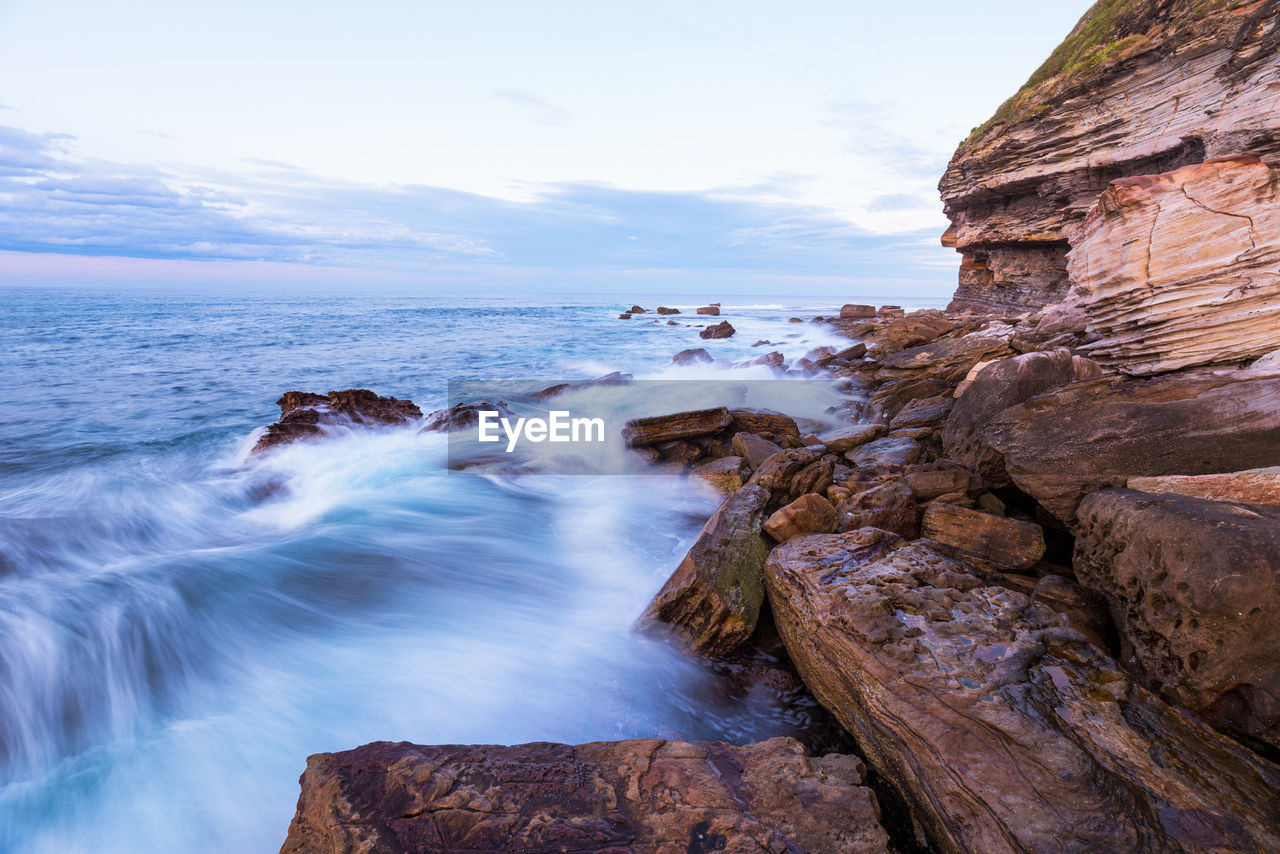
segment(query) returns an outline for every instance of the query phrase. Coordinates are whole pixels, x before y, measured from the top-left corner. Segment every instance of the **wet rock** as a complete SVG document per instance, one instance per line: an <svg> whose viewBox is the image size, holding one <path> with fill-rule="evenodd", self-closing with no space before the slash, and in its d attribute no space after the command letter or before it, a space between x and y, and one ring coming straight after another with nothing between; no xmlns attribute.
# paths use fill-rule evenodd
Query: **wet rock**
<svg viewBox="0 0 1280 854"><path fill-rule="evenodd" d="M921 458L923 451L919 442L909 438L890 438L886 437L865 444L846 454L846 458L855 466L873 466L880 465L903 466L913 463Z"/></svg>
<svg viewBox="0 0 1280 854"><path fill-rule="evenodd" d="M695 312L699 315L719 316L720 312L720 307L717 305L710 305L712 306L698 307Z"/></svg>
<svg viewBox="0 0 1280 854"><path fill-rule="evenodd" d="M873 409L884 416L886 420L890 419L901 411L905 406L918 399L950 395L954 388L952 384L932 378L922 377L896 380L885 383L875 390L870 397L870 402Z"/></svg>
<svg viewBox="0 0 1280 854"><path fill-rule="evenodd" d="M900 481L891 480L853 494L840 502L836 509L838 517L837 530L844 532L869 527L891 532L907 538L915 538L919 532L919 513L915 499L910 489Z"/></svg>
<svg viewBox="0 0 1280 854"><path fill-rule="evenodd" d="M762 568L770 546L761 529L769 491L749 484L729 495L705 524L687 555L635 624L639 631L670 638L692 653L711 657L727 654L749 638L755 629L763 599Z"/></svg>
<svg viewBox="0 0 1280 854"><path fill-rule="evenodd" d="M713 357L703 348L691 348L679 352L673 356L672 363L678 365L688 365L702 363L710 363L714 361Z"/></svg>
<svg viewBox="0 0 1280 854"><path fill-rule="evenodd" d="M986 582L980 572L923 541L907 543L887 532L865 529L845 534L799 536L774 549L765 567L769 602L788 651L817 697L850 730L874 767L908 803L912 817L934 848L950 852L1130 851L1192 852L1276 850L1280 843L1280 770L1130 682L1112 661L1046 607L1005 586Z"/></svg>
<svg viewBox="0 0 1280 854"><path fill-rule="evenodd" d="M1009 334L976 332L957 338L942 339L928 344L906 349L888 356L882 360L883 367L877 376L886 379L898 378L907 375L919 375L950 383L959 383L978 361L1003 358L1014 354L1008 344Z"/></svg>
<svg viewBox="0 0 1280 854"><path fill-rule="evenodd" d="M840 319L857 319L874 317L876 313L874 306L859 304L844 304L840 311Z"/></svg>
<svg viewBox="0 0 1280 854"><path fill-rule="evenodd" d="M496 411L500 418L516 418L515 414L504 401L485 398L474 401L457 403L446 409L434 411L428 415L422 432L448 432L475 427L479 420L479 411Z"/></svg>
<svg viewBox="0 0 1280 854"><path fill-rule="evenodd" d="M1211 501L1179 495L1154 495L1126 490L1106 490L1086 497L1080 508L1075 563L1078 579L1108 596L1119 627L1126 660L1141 682L1171 700L1194 710L1215 727L1242 738L1280 746L1280 658L1276 654L1276 639L1280 634L1280 508Z"/></svg>
<svg viewBox="0 0 1280 854"><path fill-rule="evenodd" d="M733 433L744 432L761 436L782 447L793 447L799 445L800 431L794 419L784 414L766 410L740 409L730 409L731 421L728 429Z"/></svg>
<svg viewBox="0 0 1280 854"><path fill-rule="evenodd" d="M1003 457L1005 470L1016 485L1064 522L1071 521L1081 497L1091 491L1124 485L1130 477L1173 474L1192 475L1228 472L1273 465L1280 442L1280 376L1246 372L1202 371L1139 379L1115 377L1080 381L1038 396L1000 413L981 433L980 444Z"/></svg>
<svg viewBox="0 0 1280 854"><path fill-rule="evenodd" d="M958 397L942 431L943 447L948 457L968 466L994 486L1007 485L1009 481L1000 455L979 440L981 431L997 414L1037 395L1076 381L1101 376L1101 368L1092 361L1076 356L1066 349L1057 349L1046 352L1036 352L989 363Z"/></svg>
<svg viewBox="0 0 1280 854"><path fill-rule="evenodd" d="M569 391L579 390L585 388L600 386L623 385L630 383L633 379L633 375L620 372L613 372L595 379L586 381L557 384L532 393L528 397L537 400L542 400L552 398Z"/></svg>
<svg viewBox="0 0 1280 854"><path fill-rule="evenodd" d="M822 434L821 439L831 453L840 454L845 453L885 435L887 429L885 425L877 423L860 424L838 429Z"/></svg>
<svg viewBox="0 0 1280 854"><path fill-rule="evenodd" d="M785 368L785 363L783 353L776 351L748 360L745 360L734 364L734 368L743 368L761 365L780 370Z"/></svg>
<svg viewBox="0 0 1280 854"><path fill-rule="evenodd" d="M926 502L945 495L967 492L970 484L970 475L968 471L960 468L937 468L933 469L910 471L904 474L903 481L917 502Z"/></svg>
<svg viewBox="0 0 1280 854"><path fill-rule="evenodd" d="M860 342L835 353L832 358L843 361L855 361L864 358L867 352L867 344Z"/></svg>
<svg viewBox="0 0 1280 854"><path fill-rule="evenodd" d="M297 809L281 854L334 854L363 851L385 854L473 854L513 854L673 852L885 854L889 847L873 792L864 785L864 766L855 756L838 754L809 758L800 743L786 737L743 746L651 739L571 745L547 743L517 745L429 746L379 741L347 752L309 756Z"/></svg>
<svg viewBox="0 0 1280 854"><path fill-rule="evenodd" d="M380 397L366 389L350 389L341 391L331 391L325 396L306 392L294 391L287 392L276 401L281 410L280 421L270 425L254 446L252 453L259 454L276 447L296 441L319 437L324 434L326 426L351 425L369 426L402 424L422 417L421 411L411 400L401 400L394 397Z"/></svg>
<svg viewBox="0 0 1280 854"><path fill-rule="evenodd" d="M699 337L706 339L724 339L730 337L735 334L736 330L727 320L706 328L699 332Z"/></svg>
<svg viewBox="0 0 1280 854"><path fill-rule="evenodd" d="M838 517L835 509L827 499L820 495L810 493L802 496L774 512L764 523L764 531L778 542L785 542L795 536L805 533L832 533L836 529Z"/></svg>
<svg viewBox="0 0 1280 854"><path fill-rule="evenodd" d="M700 463L694 466L691 473L705 481L719 491L730 493L736 491L744 485L749 477L751 469L741 456L726 456Z"/></svg>
<svg viewBox="0 0 1280 854"><path fill-rule="evenodd" d="M662 306L658 306L656 310L657 314L662 315L672 315L681 313L679 309Z"/></svg>
<svg viewBox="0 0 1280 854"><path fill-rule="evenodd" d="M639 305L633 305L628 311L632 314L639 314L644 313L647 311Z"/></svg>
<svg viewBox="0 0 1280 854"><path fill-rule="evenodd" d="M1109 639L1115 632L1105 597L1096 591L1086 588L1059 574L1049 574L1040 578L1030 593L1032 599L1045 605L1060 616L1068 626L1077 630L1096 646L1105 651L1109 649Z"/></svg>
<svg viewBox="0 0 1280 854"><path fill-rule="evenodd" d="M1192 475L1173 475L1146 477L1130 477L1127 482L1128 488L1138 491L1152 493L1172 493L1207 499L1274 506L1280 506L1280 467L1270 467L1222 474Z"/></svg>
<svg viewBox="0 0 1280 854"><path fill-rule="evenodd" d="M782 450L778 445L760 436L750 433L739 432L734 434L731 446L735 454L745 459L747 464L752 471L758 468L765 460Z"/></svg>
<svg viewBox="0 0 1280 854"><path fill-rule="evenodd" d="M827 455L823 446L812 446L781 451L767 458L756 470L749 483L759 485L771 493L769 509L776 509L807 493L824 493L833 483L835 457Z"/></svg>
<svg viewBox="0 0 1280 854"><path fill-rule="evenodd" d="M690 411L629 420L621 433L630 447L649 446L668 441L713 435L728 427L731 421L729 412L724 406L711 409Z"/></svg>
<svg viewBox="0 0 1280 854"><path fill-rule="evenodd" d="M1005 570L1024 570L1036 564L1044 555L1046 547L1042 528L1036 524L934 501L924 512L921 531L923 536L960 552L965 556Z"/></svg>
<svg viewBox="0 0 1280 854"><path fill-rule="evenodd" d="M904 406L892 419L889 426L891 430L919 429L931 432L942 425L951 410L954 400L949 394L933 397L916 399Z"/></svg>
<svg viewBox="0 0 1280 854"><path fill-rule="evenodd" d="M929 343L955 329L955 323L942 312L934 310L921 310L908 315L891 320L872 337L878 355L887 355Z"/></svg>

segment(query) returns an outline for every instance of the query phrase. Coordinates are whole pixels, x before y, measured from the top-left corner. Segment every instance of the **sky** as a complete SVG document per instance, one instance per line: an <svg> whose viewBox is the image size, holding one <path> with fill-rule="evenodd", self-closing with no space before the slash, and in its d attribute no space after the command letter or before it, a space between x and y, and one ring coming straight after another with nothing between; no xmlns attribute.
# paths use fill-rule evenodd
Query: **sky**
<svg viewBox="0 0 1280 854"><path fill-rule="evenodd" d="M827 294L861 290L944 297L954 286L958 256L938 244L946 223L935 186L957 143L1021 85L1089 7L1086 0L1041 5L1011 0L889 3L848 0L629 2L501 2L232 0L181 4L170 0L0 0L0 285L239 283L405 288L441 292L702 292Z"/></svg>

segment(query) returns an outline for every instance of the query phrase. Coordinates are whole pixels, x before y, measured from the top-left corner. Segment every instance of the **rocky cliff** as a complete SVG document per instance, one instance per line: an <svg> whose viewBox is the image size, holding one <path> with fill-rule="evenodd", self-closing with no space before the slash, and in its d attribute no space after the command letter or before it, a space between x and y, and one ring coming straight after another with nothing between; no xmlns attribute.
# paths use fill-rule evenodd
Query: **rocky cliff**
<svg viewBox="0 0 1280 854"><path fill-rule="evenodd" d="M963 254L959 285L950 308L983 312L1035 309L1062 299L1070 286L1066 259L1071 235L1112 180L1169 171L1228 155L1253 154L1274 165L1280 158L1280 4L1277 0L1101 0L1086 13L1064 42L1024 86L959 147L939 185L951 226L942 241Z"/></svg>

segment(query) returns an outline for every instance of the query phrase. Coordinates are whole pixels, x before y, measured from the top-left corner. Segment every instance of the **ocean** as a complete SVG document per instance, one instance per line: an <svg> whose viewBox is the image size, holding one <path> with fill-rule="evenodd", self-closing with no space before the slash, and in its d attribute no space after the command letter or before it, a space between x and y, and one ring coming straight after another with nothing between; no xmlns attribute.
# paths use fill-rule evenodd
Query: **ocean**
<svg viewBox="0 0 1280 854"><path fill-rule="evenodd" d="M363 431L250 459L248 452L283 391L358 388L415 400L425 413L444 405L449 380L582 379L622 370L643 379L723 375L716 366L672 367L672 353L701 345L726 362L781 349L789 360L838 339L821 326L786 320L837 311L841 300L717 296L738 334L706 343L689 326L616 318L631 303L614 297L458 298L358 294L184 292L174 290L0 290L0 849L19 852L270 852L283 842L307 755L382 740L446 743L571 742L657 736L750 741L803 729L803 711L754 694L727 695L716 670L630 632L631 623L682 556L718 499L702 485L672 477L469 477L446 473L446 438L405 427ZM669 297L681 324L696 322L689 297ZM770 378L762 366L742 371L744 378ZM903 302L887 296L850 301Z"/></svg>

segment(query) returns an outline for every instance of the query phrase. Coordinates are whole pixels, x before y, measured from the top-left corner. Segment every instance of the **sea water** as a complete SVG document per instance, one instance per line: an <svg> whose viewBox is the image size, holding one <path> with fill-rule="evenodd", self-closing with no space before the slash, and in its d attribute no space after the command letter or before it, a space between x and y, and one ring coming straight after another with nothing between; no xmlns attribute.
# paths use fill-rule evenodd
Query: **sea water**
<svg viewBox="0 0 1280 854"><path fill-rule="evenodd" d="M656 736L750 741L803 729L803 714L763 697L725 695L712 669L632 633L629 625L680 559L717 497L688 479L634 476L486 478L446 473L446 438L409 428L364 431L249 458L256 432L279 416L273 401L284 391L360 387L416 401L426 413L445 404L447 382L592 378L618 369L645 379L723 375L719 366L673 367L671 354L702 345L725 363L778 349L793 361L812 347L842 342L823 326L787 320L837 310L840 300L721 300L735 337L702 342L689 298L671 297L676 327L650 314L618 320L626 304L610 298L455 298L379 295L186 293L176 289L130 292L6 289L0 309L0 850L30 852L270 852L283 842L307 755L383 740L441 743L574 742ZM743 377L769 378L768 368L751 368Z"/></svg>

